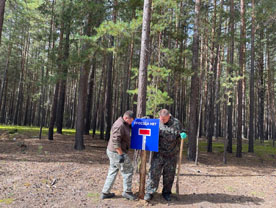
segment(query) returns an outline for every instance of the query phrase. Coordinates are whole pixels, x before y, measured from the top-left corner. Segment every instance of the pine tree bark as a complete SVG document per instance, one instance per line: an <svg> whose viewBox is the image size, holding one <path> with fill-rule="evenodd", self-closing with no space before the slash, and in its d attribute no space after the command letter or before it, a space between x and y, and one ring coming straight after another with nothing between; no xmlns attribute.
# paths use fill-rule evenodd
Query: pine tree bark
<svg viewBox="0 0 276 208"><path fill-rule="evenodd" d="M110 52L108 56L108 60L107 83L107 87L105 101L106 112L105 117L106 129L105 140L107 140L108 141L110 137L110 133L112 122L112 104L113 90L112 86L113 86L112 78L113 62L113 52ZM113 22L116 23L117 13L116 7L118 2L116 1L118 0L114 0L113 5L114 5L113 12ZM113 47L114 45L114 38L112 35L110 38L110 47Z"/></svg>
<svg viewBox="0 0 276 208"><path fill-rule="evenodd" d="M251 5L252 3L252 9L251 36L251 61L250 80L250 107L249 126L249 139L248 152L254 152L254 137L255 133L254 129L254 117L255 103L254 95L255 97L254 88L254 72L255 62L254 64L255 58L255 44L254 46L255 38L255 0L252 0Z"/></svg>
<svg viewBox="0 0 276 208"><path fill-rule="evenodd" d="M275 120L275 115L276 111L275 104L275 92L274 87L275 85L273 77L273 73L271 65L271 56L270 52L269 47L266 47L267 60L268 76L268 91L270 111L271 125L271 136L273 140L273 148L275 145L275 133L276 129ZM267 46L269 46L271 44L269 40L270 40L268 33L267 36Z"/></svg>
<svg viewBox="0 0 276 208"><path fill-rule="evenodd" d="M230 79L229 80L230 84L232 82L231 78L233 77L233 73L234 55L234 14L234 0L231 0L230 5L230 39L229 62L230 66L228 70L229 72ZM233 117L232 119L233 113L233 100L232 96L229 97L228 104L228 123L227 121L228 127L227 126L228 134L227 132L228 138L228 142L227 149L228 153L232 153L232 141L233 135L232 131Z"/></svg>
<svg viewBox="0 0 276 208"><path fill-rule="evenodd" d="M104 70L102 70L102 72L99 84L98 94L97 95L99 96L96 96L96 105L95 105L96 107L94 109L93 119L92 123L93 133L92 132L93 139L95 137L97 124L97 118L99 114L100 110L99 112L100 106L99 108L100 104L100 102L101 98L100 100L101 89L103 84Z"/></svg>
<svg viewBox="0 0 276 208"><path fill-rule="evenodd" d="M6 105L6 100L7 96L6 91L7 93L8 77L8 73L10 62L10 60L12 49L11 35L10 37L8 51L7 56L5 68L3 76L3 79L0 88L0 103L1 117L0 122L3 123L4 123L5 118L4 117Z"/></svg>
<svg viewBox="0 0 276 208"><path fill-rule="evenodd" d="M12 43L11 39L12 39L11 33L10 32L9 43L7 57L6 61L5 68L4 72L2 76L3 76L2 81L0 77L0 109L1 113L3 111L2 107L2 103L3 101L3 106L5 106L6 98L6 96L4 94L6 85L8 78L8 76L7 75L10 62L10 60L12 49ZM1 121L3 117L3 116L0 117L0 122L3 122ZM3 95L4 97L4 103L3 100Z"/></svg>
<svg viewBox="0 0 276 208"><path fill-rule="evenodd" d="M147 86L147 71L149 60L149 53L148 55L149 50L150 30L151 11L152 1L153 0L144 0L143 17L141 44L140 62L139 67L138 95L137 110L137 118L141 118L146 115L146 106ZM146 151L142 149L141 154L141 158L140 179L139 194L139 198L143 198L145 193L146 163Z"/></svg>
<svg viewBox="0 0 276 208"><path fill-rule="evenodd" d="M264 31L262 23L261 25L260 31L259 50L259 56L258 65L259 73L259 77L258 82L259 80L258 89L259 100L258 111L258 126L259 130L258 133L261 143L264 143L264 105L265 93L264 74L264 51L263 43L261 42L264 38Z"/></svg>
<svg viewBox="0 0 276 208"><path fill-rule="evenodd" d="M214 7L213 24L212 29L211 48L211 64L210 62L208 77L209 75L208 83L209 87L208 88L208 114L207 133L207 137L208 143L207 148L207 152L212 152L212 139L214 131L214 105L215 99L214 101L215 96L215 92L216 74L216 63L215 58L216 60L215 53L215 42L216 22L216 0L213 3Z"/></svg>
<svg viewBox="0 0 276 208"><path fill-rule="evenodd" d="M0 44L1 46L1 41L3 26L4 19L5 7L6 0L0 0Z"/></svg>
<svg viewBox="0 0 276 208"><path fill-rule="evenodd" d="M18 88L18 93L16 107L14 116L13 120L13 124L15 125L20 124L21 120L21 118L20 116L22 111L23 97L24 97L23 92L24 80L25 68L26 58L28 49L30 34L29 32L28 34L24 41L23 50L21 56L21 70L19 83Z"/></svg>
<svg viewBox="0 0 276 208"><path fill-rule="evenodd" d="M64 52L62 64L61 75L60 85L58 105L57 106L57 117L56 119L57 133L62 134L63 122L64 110L66 91L66 87L68 68L68 63L70 44L70 36L71 30L70 32L71 22L71 12L68 12L69 14L65 23L65 31L66 35L63 52Z"/></svg>
<svg viewBox="0 0 276 208"><path fill-rule="evenodd" d="M91 126L91 122L92 106L93 91L94 87L94 81L96 66L96 59L94 54L94 57L92 61L92 64L91 69L89 74L88 91L86 106L85 121L85 128L84 133L85 135L89 135L89 131Z"/></svg>
<svg viewBox="0 0 276 208"><path fill-rule="evenodd" d="M77 150L82 150L85 148L84 144L83 137L85 126L85 113L87 113L91 114L91 112L87 112L85 107L87 106L87 99L86 101L87 93L87 89L88 75L89 69L91 66L91 62L86 53L90 47L89 41L83 44L82 52L85 54L85 58L86 60L82 67L81 65L80 71L79 90L78 97L77 114L76 127L75 144L74 148ZM85 33L88 37L91 36L92 22L92 17L91 12L88 17L88 19ZM90 129L91 128L88 128L88 134ZM92 75L92 79L93 81L93 77ZM92 88L93 90L93 86L92 84Z"/></svg>
<svg viewBox="0 0 276 208"><path fill-rule="evenodd" d="M106 109L105 104L105 96L101 96L101 107L99 120L100 122L100 137L101 139L105 139L105 136L104 132L105 128L105 124L104 117ZM106 94L107 82L107 72L105 62L107 58L106 59L106 54L104 54L103 69L104 73L103 80L103 86L102 95L104 95Z"/></svg>
<svg viewBox="0 0 276 208"><path fill-rule="evenodd" d="M48 138L49 140L53 140L54 126L56 121L57 113L58 98L60 87L60 78L58 77L57 81L56 82L54 96L52 104L51 114L48 133ZM62 55L63 47L63 43L64 29L65 31L64 24L64 20L65 19L61 18L61 22L59 39L58 58L57 62L59 70L61 67L61 63L63 59L63 53ZM63 3L63 9L62 13L64 13L64 0ZM56 76L60 76L60 72L58 70L57 74L58 75Z"/></svg>
<svg viewBox="0 0 276 208"><path fill-rule="evenodd" d="M216 51L215 62L214 66L216 67L216 72L215 93L215 106L214 125L214 133L216 138L217 138L222 135L220 135L221 126L220 117L221 114L220 109L221 103L219 99L220 85L221 67L221 52L222 44L220 44L216 42ZM221 36L221 32L222 16L221 12L223 11L224 1L225 0L221 0L220 3L220 10L219 21L217 31L217 38L220 38Z"/></svg>
<svg viewBox="0 0 276 208"><path fill-rule="evenodd" d="M245 15L245 4L244 0L241 0L240 3L241 10L240 11L241 19L240 38L240 50L239 63L240 67L239 72L240 79L238 82L238 120L237 139L237 148L236 157L242 157L242 133L243 113L243 78L244 80L243 76L245 64L245 54L246 34Z"/></svg>
<svg viewBox="0 0 276 208"><path fill-rule="evenodd" d="M193 36L192 51L193 54L192 59L192 68L193 74L191 80L191 84L190 105L189 126L189 132L188 151L188 159L194 161L196 157L196 140L198 123L198 119L199 93L199 83L200 83L198 75L199 71L199 28L200 14L201 0L196 0L195 3L194 32Z"/></svg>

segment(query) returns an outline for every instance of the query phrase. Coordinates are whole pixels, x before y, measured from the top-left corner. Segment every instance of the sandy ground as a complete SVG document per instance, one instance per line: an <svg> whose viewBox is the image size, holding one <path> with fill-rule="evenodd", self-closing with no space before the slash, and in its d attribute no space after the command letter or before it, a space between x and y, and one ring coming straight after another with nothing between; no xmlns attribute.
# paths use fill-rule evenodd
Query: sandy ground
<svg viewBox="0 0 276 208"><path fill-rule="evenodd" d="M228 155L228 165L222 165L222 155L218 153L200 153L198 166L183 157L180 179L180 195L173 194L173 200L168 204L160 194L162 186L161 184L151 203L147 203L143 200L129 201L121 197L122 187L122 178L119 174L112 190L116 195L114 199L100 200L99 198L107 173L109 161L105 153L106 147L105 141L85 137L86 150L80 152L73 149L74 136L55 135L54 141L49 141L45 138L39 139L21 135L12 136L8 140L3 132L0 138L0 207L27 207L62 207L67 208L92 207L200 207L205 208L212 207L265 207L269 208L276 207L276 160L273 154L269 160L263 160L252 154L244 154L242 159L238 159L233 155ZM139 184L139 177L136 173L133 179L133 190L137 195ZM175 185L172 190L175 192Z"/></svg>

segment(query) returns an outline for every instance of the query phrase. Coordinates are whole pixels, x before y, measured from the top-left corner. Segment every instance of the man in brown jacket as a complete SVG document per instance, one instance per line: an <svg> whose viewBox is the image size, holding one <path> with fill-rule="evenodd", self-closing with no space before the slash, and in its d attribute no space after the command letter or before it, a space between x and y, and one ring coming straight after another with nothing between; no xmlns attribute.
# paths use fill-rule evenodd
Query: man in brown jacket
<svg viewBox="0 0 276 208"><path fill-rule="evenodd" d="M115 180L119 170L120 170L123 177L123 192L122 197L132 200L136 199L132 192L132 185L133 167L130 159L127 153L130 146L130 136L131 124L134 119L134 113L131 111L126 111L123 116L118 118L112 126L111 133L107 148L107 154L110 160L110 164L108 174L101 195L101 199L111 198L115 196L115 194L110 192Z"/></svg>

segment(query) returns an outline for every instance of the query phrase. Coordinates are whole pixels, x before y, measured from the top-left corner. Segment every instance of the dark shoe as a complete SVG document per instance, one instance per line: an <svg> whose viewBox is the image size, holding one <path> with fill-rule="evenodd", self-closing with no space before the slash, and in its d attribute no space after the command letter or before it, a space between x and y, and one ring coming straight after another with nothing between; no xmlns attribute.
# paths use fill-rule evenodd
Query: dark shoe
<svg viewBox="0 0 276 208"><path fill-rule="evenodd" d="M113 193L102 193L100 197L102 199L112 198L116 195Z"/></svg>
<svg viewBox="0 0 276 208"><path fill-rule="evenodd" d="M132 192L123 192L122 196L127 199L130 200L135 200L137 197L135 195L134 196Z"/></svg>
<svg viewBox="0 0 276 208"><path fill-rule="evenodd" d="M162 194L163 198L167 201L171 201L171 194L165 193L167 194Z"/></svg>
<svg viewBox="0 0 276 208"><path fill-rule="evenodd" d="M153 195L148 193L146 193L144 197L145 202L146 201L150 201L153 197Z"/></svg>

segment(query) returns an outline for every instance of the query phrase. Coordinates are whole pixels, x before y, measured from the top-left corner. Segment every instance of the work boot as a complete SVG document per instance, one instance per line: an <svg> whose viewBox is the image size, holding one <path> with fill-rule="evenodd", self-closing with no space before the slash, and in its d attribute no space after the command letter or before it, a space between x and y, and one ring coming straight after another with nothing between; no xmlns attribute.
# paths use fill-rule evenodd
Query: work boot
<svg viewBox="0 0 276 208"><path fill-rule="evenodd" d="M144 197L144 200L148 202L153 198L153 195L148 193L146 193Z"/></svg>
<svg viewBox="0 0 276 208"><path fill-rule="evenodd" d="M167 193L162 193L163 198L167 201L171 201L171 194Z"/></svg>
<svg viewBox="0 0 276 208"><path fill-rule="evenodd" d="M100 197L101 199L105 199L112 198L116 195L113 193L102 193Z"/></svg>
<svg viewBox="0 0 276 208"><path fill-rule="evenodd" d="M132 192L123 192L122 196L127 199L130 200L135 200L137 197L135 195L134 196Z"/></svg>

